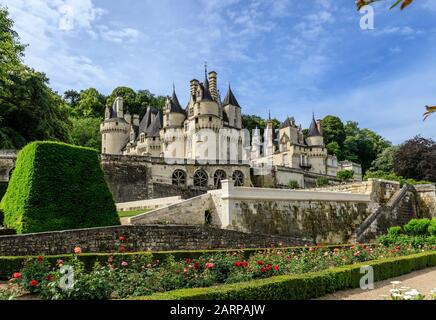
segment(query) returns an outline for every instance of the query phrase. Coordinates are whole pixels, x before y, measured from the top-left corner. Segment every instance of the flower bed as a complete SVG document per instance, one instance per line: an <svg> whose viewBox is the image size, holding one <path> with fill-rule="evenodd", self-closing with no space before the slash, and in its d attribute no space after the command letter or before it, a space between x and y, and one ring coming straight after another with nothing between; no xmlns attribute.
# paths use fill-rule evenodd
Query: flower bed
<svg viewBox="0 0 436 320"><path fill-rule="evenodd" d="M350 285L360 267L359 263L381 259L383 260L374 262L375 267L386 262L390 267L379 268L376 275L380 280L397 274L394 273L409 271L418 266L429 265L428 259L419 257L412 261L408 257L398 260L396 258L415 254L421 252L432 252L422 257L431 256L436 266L436 255L433 247L414 248L410 246L406 247L388 247L376 245L358 245L349 247L312 247L262 250L251 251L249 256L242 251L205 253L195 257L175 257L170 254L165 256L164 260L157 259L153 254L130 254L102 255L105 259L96 259L92 271L87 271L80 248L75 249L76 254L65 259L53 260L53 258L39 257L28 260L21 271L15 270L11 283L32 293L36 293L45 299L95 299L128 298L134 296L146 296L178 289L210 287L220 284L239 284L245 287L242 283L257 281L261 284L270 284L275 288L276 281L288 283L288 279L297 279L298 292L304 292L311 288L314 280L324 283L339 282L331 287L333 289ZM65 269L68 265L74 268L74 286L69 288ZM299 293L303 298L312 294ZM331 270L335 270L333 280ZM319 293L331 290L323 289Z"/></svg>
<svg viewBox="0 0 436 320"><path fill-rule="evenodd" d="M149 296L135 297L131 300L303 300L317 298L341 290L359 287L361 277L360 268L363 266L372 266L374 270L375 281L379 281L398 276L429 267L436 266L436 252L427 252L408 256L384 259L335 268L328 270L300 275L290 275L280 276L234 284L217 286L206 288L185 289L156 294Z"/></svg>

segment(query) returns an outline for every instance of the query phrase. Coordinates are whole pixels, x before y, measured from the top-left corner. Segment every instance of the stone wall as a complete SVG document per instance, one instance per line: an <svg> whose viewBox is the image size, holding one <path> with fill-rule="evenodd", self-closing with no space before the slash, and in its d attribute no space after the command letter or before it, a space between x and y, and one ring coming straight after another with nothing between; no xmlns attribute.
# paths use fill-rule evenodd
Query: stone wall
<svg viewBox="0 0 436 320"><path fill-rule="evenodd" d="M125 156L107 155L103 154L101 158L102 167L105 174L105 178L116 202L127 202L176 196L180 196L184 199L188 199L206 193L210 190L217 189L214 185L214 174L217 170L221 170L225 172L228 178L232 177L233 173L237 170L242 172L244 176L244 185L251 186L250 171L250 166L241 162L235 164L229 163L204 165L198 162L190 162L186 160L181 160L173 164L166 163L163 158L157 158L142 156ZM195 172L200 169L206 172L208 179L207 186L203 187L198 187L194 186L193 179ZM185 172L186 176L186 184L182 186L173 185L172 179L172 175L175 170L181 170Z"/></svg>
<svg viewBox="0 0 436 320"><path fill-rule="evenodd" d="M172 197L153 199L137 201L120 203L116 203L117 211L127 211L148 210L152 210L156 209L177 203L182 202L182 198L179 196L175 196L177 197Z"/></svg>
<svg viewBox="0 0 436 320"><path fill-rule="evenodd" d="M416 184L415 189L418 195L420 201L419 203L420 209L424 216L429 217L435 217L436 219L436 185L434 184L429 184L427 185L417 185Z"/></svg>
<svg viewBox="0 0 436 320"><path fill-rule="evenodd" d="M111 252L119 252L120 246L124 246L127 252L147 251L192 250L225 249L252 248L268 248L274 246L312 245L312 240L295 237L278 237L255 234L249 234L233 231L195 226L179 226L169 225L165 226L151 225L143 225L141 226L125 226L87 229L11 236L0 236L0 256L13 256L36 255L40 254L51 255L71 253L76 246L82 247L82 253ZM122 242L118 240L120 236L124 236L126 240Z"/></svg>
<svg viewBox="0 0 436 320"><path fill-rule="evenodd" d="M15 165L17 155L17 151L13 150L0 150L0 182L5 182L9 181L11 173Z"/></svg>

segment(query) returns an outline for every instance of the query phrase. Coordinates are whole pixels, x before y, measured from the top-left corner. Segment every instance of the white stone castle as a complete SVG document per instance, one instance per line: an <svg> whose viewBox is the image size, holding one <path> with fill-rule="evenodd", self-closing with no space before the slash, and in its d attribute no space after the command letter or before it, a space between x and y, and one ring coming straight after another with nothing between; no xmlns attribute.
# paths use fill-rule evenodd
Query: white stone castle
<svg viewBox="0 0 436 320"><path fill-rule="evenodd" d="M329 155L325 146L320 123L313 119L306 138L301 127L297 125L294 118L287 118L278 130L273 128L273 122L269 119L262 139L259 129L254 130L250 144L249 132L242 128L242 117L241 108L230 86L223 102L217 87L217 73L213 71L208 73L206 69L204 81L190 80L190 98L186 108L182 108L174 88L172 96L167 98L163 112L153 107L149 107L141 121L139 116L124 112L123 98L118 97L112 107L108 106L105 113L105 119L101 126L102 140L102 153L109 155L123 155L146 156L153 158L163 158L168 161L176 161L196 163L202 161L202 165L206 166L213 163L216 170L216 164L223 163L248 164L261 175L264 168L278 167L291 169L296 174L290 175L304 188L304 174L312 174L334 179L338 170L354 170L356 180L361 180L361 165L346 161L340 163L334 155Z"/></svg>

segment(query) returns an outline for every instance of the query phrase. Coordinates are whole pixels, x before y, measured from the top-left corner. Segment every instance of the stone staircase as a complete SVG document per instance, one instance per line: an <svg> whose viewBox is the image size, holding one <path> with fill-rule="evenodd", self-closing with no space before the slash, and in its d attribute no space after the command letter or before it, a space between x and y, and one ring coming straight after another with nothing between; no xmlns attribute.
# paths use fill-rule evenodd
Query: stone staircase
<svg viewBox="0 0 436 320"><path fill-rule="evenodd" d="M362 243L371 240L384 233L392 226L402 226L408 223L413 218L417 217L418 210L416 205L415 190L413 186L406 185L394 194L387 204L380 204L354 232L350 239L351 242L357 242Z"/></svg>

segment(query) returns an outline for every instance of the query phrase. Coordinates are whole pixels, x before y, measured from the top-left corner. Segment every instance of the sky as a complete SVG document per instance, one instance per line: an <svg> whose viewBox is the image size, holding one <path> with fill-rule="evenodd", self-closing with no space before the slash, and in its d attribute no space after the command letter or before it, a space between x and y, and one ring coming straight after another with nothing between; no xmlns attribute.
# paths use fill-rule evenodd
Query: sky
<svg viewBox="0 0 436 320"><path fill-rule="evenodd" d="M436 0L417 0L406 10L388 10L393 0L381 1L372 6L374 13L374 29L362 29L360 23L364 13L356 11L354 0L114 0L0 0L0 4L7 6L22 43L27 44L25 63L48 76L52 88L61 94L68 89L80 90L92 87L107 95L117 86L127 86L136 90L147 89L158 95L171 95L173 82L182 105L187 105L189 96L189 81L194 78L204 80L204 64L218 73L218 85L223 98L230 83L244 113L267 117L270 109L272 117L282 120L293 115L304 128L309 126L313 111L318 119L330 114L338 116L344 121L356 121L362 127L374 130L394 143L400 143L418 134L436 140L436 116L431 117L425 122L421 121L425 105L436 105Z"/></svg>

